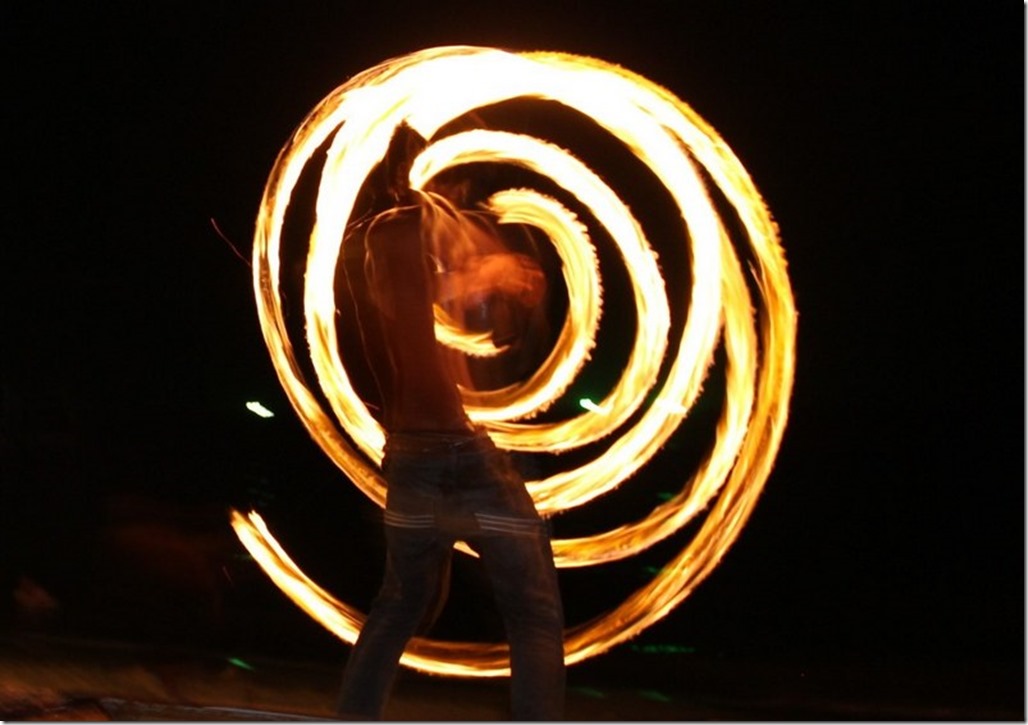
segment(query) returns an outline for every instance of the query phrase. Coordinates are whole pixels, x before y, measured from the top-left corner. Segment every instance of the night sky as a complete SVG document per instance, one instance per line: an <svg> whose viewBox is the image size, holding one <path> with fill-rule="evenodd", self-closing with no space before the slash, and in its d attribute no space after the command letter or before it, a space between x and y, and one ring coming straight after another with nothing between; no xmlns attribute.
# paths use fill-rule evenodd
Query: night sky
<svg viewBox="0 0 1028 725"><path fill-rule="evenodd" d="M225 506L258 506L319 580L361 599L377 583L380 549L374 508L356 493L310 440L279 387L256 320L247 259L260 195L277 152L313 105L345 79L387 58L435 45L466 44L576 52L621 64L672 90L715 127L747 167L779 224L799 312L798 364L789 425L777 463L750 523L720 566L689 600L646 637L702 649L780 657L811 651L844 657L1023 659L1024 628L1024 7L1011 3L559 3L561 10L489 3L204 3L0 4L5 102L2 397L5 587L29 574L70 603L81 599L90 565L78 560L127 516L158 520L173 510L215 537L226 537ZM260 620L301 622L285 598L263 590ZM567 600L602 598L610 583L567 578ZM257 420L243 406L259 399L279 414L272 421ZM613 574L632 587L633 568ZM305 641L333 641L319 630Z"/></svg>

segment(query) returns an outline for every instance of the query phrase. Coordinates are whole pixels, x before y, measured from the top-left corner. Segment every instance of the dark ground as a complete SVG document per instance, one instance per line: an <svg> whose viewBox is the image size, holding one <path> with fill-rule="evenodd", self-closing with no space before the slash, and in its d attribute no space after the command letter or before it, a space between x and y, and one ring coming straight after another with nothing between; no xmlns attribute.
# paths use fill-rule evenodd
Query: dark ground
<svg viewBox="0 0 1028 725"><path fill-rule="evenodd" d="M879 665L814 662L758 662L680 653L658 659L624 651L570 669L566 715L569 720L611 721L618 720L653 721L701 720L724 721L841 720L1024 721L1023 682L1015 669L981 665L893 662ZM339 670L326 663L256 657L230 657L224 653L170 647L152 648L132 644L29 636L5 639L0 667L0 717L6 720L125 721L198 720L298 720L329 717ZM501 680L454 680L403 671L385 717L390 720L506 720L506 683Z"/></svg>

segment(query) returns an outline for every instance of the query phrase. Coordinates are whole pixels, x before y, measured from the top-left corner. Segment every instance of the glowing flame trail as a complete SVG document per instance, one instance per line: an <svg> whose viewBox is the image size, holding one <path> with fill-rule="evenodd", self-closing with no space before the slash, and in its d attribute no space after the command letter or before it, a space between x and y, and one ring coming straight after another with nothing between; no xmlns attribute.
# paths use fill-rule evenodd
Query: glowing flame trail
<svg viewBox="0 0 1028 725"><path fill-rule="evenodd" d="M619 432L604 452L585 464L527 484L541 513L550 514L585 504L628 480L662 447L697 400L719 342L725 351L725 399L712 451L677 494L641 519L586 538L553 541L558 567L588 566L632 556L680 529L704 510L707 514L695 537L656 577L607 614L566 631L567 662L582 661L628 639L672 611L712 570L744 526L769 474L785 428L793 379L796 313L776 226L747 172L717 133L672 93L631 72L599 60L558 53L510 53L489 48L449 47L426 50L382 63L337 88L312 111L282 151L269 178L257 221L254 248L254 286L263 333L280 381L310 435L360 489L382 506L385 486L378 472L385 435L354 389L340 357L333 283L341 246L362 183L384 155L395 128L404 121L432 142L412 167L410 185L419 189L447 168L484 160L528 168L550 179L582 204L613 240L629 275L637 325L625 371L603 400L574 418L548 423L531 421L565 392L593 351L601 317L599 268L588 229L557 200L532 190L504 190L488 201L503 223L531 224L549 240L562 263L569 311L549 357L527 380L501 389L469 394L467 409L499 445L514 450L549 452L572 449ZM680 211L692 282L688 295L669 301L655 256L642 226L608 184L571 153L544 140L507 132L474 130L433 139L448 121L490 104L522 98L547 100L578 110L624 144L663 184ZM327 143L303 285L307 341L320 392L333 414L327 413L300 369L286 326L280 291L282 233L287 207L304 168ZM364 616L310 581L277 543L257 514L233 514L232 524L243 543L278 586L302 608L345 642L354 642ZM508 673L506 645L414 639L403 656L403 664L429 672L466 676L493 676ZM497 355L502 351L449 330L443 315L437 315L438 336L475 355ZM716 213L703 180L705 175L731 208L744 232L733 239ZM666 374L659 372L667 356L671 307L689 310ZM746 247L749 278L736 254L736 247Z"/></svg>

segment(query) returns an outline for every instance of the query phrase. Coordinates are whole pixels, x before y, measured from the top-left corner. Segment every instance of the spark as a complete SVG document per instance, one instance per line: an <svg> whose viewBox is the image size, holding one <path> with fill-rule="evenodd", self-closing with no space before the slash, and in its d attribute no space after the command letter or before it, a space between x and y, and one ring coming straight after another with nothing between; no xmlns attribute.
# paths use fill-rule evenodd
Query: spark
<svg viewBox="0 0 1028 725"><path fill-rule="evenodd" d="M487 203L501 223L534 226L551 245L561 262L569 309L548 357L526 380L497 390L467 392L466 410L502 448L554 454L608 438L607 447L592 460L527 484L539 511L546 516L582 506L623 484L660 450L698 399L719 345L724 352L724 399L709 456L645 517L587 537L552 542L558 567L592 566L637 555L705 513L692 540L644 585L607 613L565 631L565 651L568 664L591 658L635 636L670 612L713 570L746 523L770 473L786 425L794 372L796 313L777 227L748 173L716 131L671 92L634 73L601 60L556 52L515 53L464 46L429 49L389 60L354 77L327 96L300 125L272 168L258 215L253 254L254 290L263 334L281 384L310 436L361 491L382 506L386 488L379 469L385 434L349 380L338 339L334 277L362 183L384 155L395 128L404 121L431 142L410 170L411 187L421 190L442 171L483 160L528 169L547 178L576 200L612 241L631 283L630 306L636 322L622 375L601 400L582 399L583 413L553 422L534 419L565 394L593 353L602 317L602 282L591 230L561 201L537 190L511 189L495 193ZM570 152L544 139L505 131L477 129L435 137L448 122L484 106L516 99L548 100L579 111L624 145L665 187L682 223L678 236L688 241L689 290L668 292L645 228L608 182ZM233 512L232 524L247 550L288 597L343 641L354 642L365 615L315 584L289 557L258 514ZM301 366L286 324L281 291L284 221L299 178L315 156L323 160L308 247L302 300L309 365ZM414 638L400 661L415 669L453 676L496 676L509 673L506 645ZM471 355L501 356L505 351L458 333L437 313L437 336ZM715 188L734 216L731 233L715 209L708 186ZM688 311L670 350L672 309ZM735 252L745 249L745 267Z"/></svg>

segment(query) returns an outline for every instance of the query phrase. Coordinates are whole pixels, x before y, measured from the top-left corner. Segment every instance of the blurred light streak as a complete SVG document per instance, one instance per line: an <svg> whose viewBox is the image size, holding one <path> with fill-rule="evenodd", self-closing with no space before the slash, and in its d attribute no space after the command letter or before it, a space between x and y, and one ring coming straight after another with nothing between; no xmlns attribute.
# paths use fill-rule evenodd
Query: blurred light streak
<svg viewBox="0 0 1028 725"><path fill-rule="evenodd" d="M263 418L270 418L274 417L274 413L257 401L250 401L246 403L246 408L253 413Z"/></svg>
<svg viewBox="0 0 1028 725"><path fill-rule="evenodd" d="M589 398L579 398L579 405L584 409L591 412L599 414L604 414L609 412L609 409L598 405Z"/></svg>

